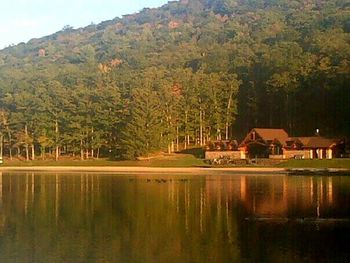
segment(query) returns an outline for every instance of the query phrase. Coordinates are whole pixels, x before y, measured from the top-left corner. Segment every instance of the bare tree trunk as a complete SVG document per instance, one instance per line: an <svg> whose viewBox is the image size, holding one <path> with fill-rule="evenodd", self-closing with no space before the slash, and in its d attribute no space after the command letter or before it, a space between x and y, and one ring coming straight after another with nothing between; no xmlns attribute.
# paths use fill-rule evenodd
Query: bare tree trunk
<svg viewBox="0 0 350 263"><path fill-rule="evenodd" d="M13 159L12 152L12 144L11 146L12 141L12 137L10 131L8 131L9 145L9 156L11 161Z"/></svg>
<svg viewBox="0 0 350 263"><path fill-rule="evenodd" d="M200 120L199 118L200 124L200 132L199 130L200 134L200 146L204 145L203 144L203 113L201 108L200 110L200 117L199 115Z"/></svg>
<svg viewBox="0 0 350 263"><path fill-rule="evenodd" d="M35 160L35 148L33 143L31 146L31 154L32 158L30 159Z"/></svg>
<svg viewBox="0 0 350 263"><path fill-rule="evenodd" d="M17 151L17 156L19 159L20 155L20 150L21 152L20 147L16 147Z"/></svg>
<svg viewBox="0 0 350 263"><path fill-rule="evenodd" d="M291 133L292 133L292 122L291 118L290 105L290 97L287 91L286 100L286 104L287 120L288 132Z"/></svg>
<svg viewBox="0 0 350 263"><path fill-rule="evenodd" d="M81 139L80 146L81 160L84 160L84 154L83 143L83 139Z"/></svg>
<svg viewBox="0 0 350 263"><path fill-rule="evenodd" d="M93 144L94 146L93 140L94 142L94 135L93 137L94 132L94 128L92 126L91 131L91 157L94 158L94 151Z"/></svg>
<svg viewBox="0 0 350 263"><path fill-rule="evenodd" d="M171 152L171 144L169 142L167 147L168 149L168 154L172 153Z"/></svg>
<svg viewBox="0 0 350 263"><path fill-rule="evenodd" d="M187 149L188 145L187 139L188 131L188 111L185 111L185 138L184 149Z"/></svg>
<svg viewBox="0 0 350 263"><path fill-rule="evenodd" d="M170 134L171 125L170 120L168 106L166 112L165 110L166 120L166 124L168 132L167 137L167 151L169 155L171 152L171 142L170 140L172 136Z"/></svg>
<svg viewBox="0 0 350 263"><path fill-rule="evenodd" d="M58 141L59 131L58 122L56 119L55 126L55 138L56 142L55 155L55 160L58 161L59 157L59 148Z"/></svg>
<svg viewBox="0 0 350 263"><path fill-rule="evenodd" d="M25 149L26 157L26 161L29 161L29 146L27 142L25 142ZM25 139L28 139L28 129L26 124L25 127Z"/></svg>
<svg viewBox="0 0 350 263"><path fill-rule="evenodd" d="M178 153L179 149L179 127L177 124L176 129L176 150Z"/></svg>
<svg viewBox="0 0 350 263"><path fill-rule="evenodd" d="M97 150L97 154L96 158L99 159L100 151L100 147L98 147Z"/></svg>
<svg viewBox="0 0 350 263"><path fill-rule="evenodd" d="M3 134L1 134L0 137L0 155L2 161L3 159ZM2 185L1 183L0 187L1 189Z"/></svg>
<svg viewBox="0 0 350 263"><path fill-rule="evenodd" d="M228 102L226 111L226 115L225 132L225 139L228 140L229 138L229 119L230 109L232 102L233 91L231 91Z"/></svg>
<svg viewBox="0 0 350 263"><path fill-rule="evenodd" d="M42 160L45 160L45 147L41 147L40 150L41 148L41 156Z"/></svg>
<svg viewBox="0 0 350 263"><path fill-rule="evenodd" d="M29 161L29 149L28 145L25 145L26 161Z"/></svg>

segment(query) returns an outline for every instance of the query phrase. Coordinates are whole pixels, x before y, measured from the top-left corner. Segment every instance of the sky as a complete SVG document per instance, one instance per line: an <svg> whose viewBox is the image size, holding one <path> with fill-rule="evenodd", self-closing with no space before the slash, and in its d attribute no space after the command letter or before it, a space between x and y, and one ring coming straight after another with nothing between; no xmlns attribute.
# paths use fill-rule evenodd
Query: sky
<svg viewBox="0 0 350 263"><path fill-rule="evenodd" d="M168 2L168 0L1 0L0 19L0 49L4 48L10 45L28 41L33 38L37 38L49 35L61 30L64 26L69 25L75 28L87 26L92 23L98 24L103 21L112 19L116 17L137 12L146 7L159 7Z"/></svg>

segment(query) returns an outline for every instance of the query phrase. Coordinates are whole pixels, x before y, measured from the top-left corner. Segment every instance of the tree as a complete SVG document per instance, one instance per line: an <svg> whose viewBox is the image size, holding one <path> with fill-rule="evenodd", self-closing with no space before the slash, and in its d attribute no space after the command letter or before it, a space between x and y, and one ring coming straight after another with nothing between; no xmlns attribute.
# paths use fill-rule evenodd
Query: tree
<svg viewBox="0 0 350 263"><path fill-rule="evenodd" d="M146 85L141 88L137 88L132 92L130 115L128 116L126 124L122 131L122 135L121 144L123 157L127 159L134 159L138 157L147 155L161 148L161 119L159 103L156 93L149 85Z"/></svg>

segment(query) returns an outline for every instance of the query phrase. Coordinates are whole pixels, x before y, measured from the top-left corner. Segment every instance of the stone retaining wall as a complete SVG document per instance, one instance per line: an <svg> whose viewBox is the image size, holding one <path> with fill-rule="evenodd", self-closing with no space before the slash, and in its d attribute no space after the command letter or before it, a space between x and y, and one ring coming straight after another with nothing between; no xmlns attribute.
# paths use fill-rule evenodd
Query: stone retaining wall
<svg viewBox="0 0 350 263"><path fill-rule="evenodd" d="M242 158L241 151L206 151L205 154L205 159L208 160L221 159L219 158L227 157L231 159L244 159L246 158Z"/></svg>
<svg viewBox="0 0 350 263"><path fill-rule="evenodd" d="M287 159L299 158L300 159L311 159L310 151L308 150L284 150L284 158Z"/></svg>

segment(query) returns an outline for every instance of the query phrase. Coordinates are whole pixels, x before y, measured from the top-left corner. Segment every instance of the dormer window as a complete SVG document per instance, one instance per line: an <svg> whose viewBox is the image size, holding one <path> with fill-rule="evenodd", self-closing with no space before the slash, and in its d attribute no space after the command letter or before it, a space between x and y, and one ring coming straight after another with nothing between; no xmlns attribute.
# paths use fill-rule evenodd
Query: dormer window
<svg viewBox="0 0 350 263"><path fill-rule="evenodd" d="M256 139L256 134L254 130L251 135L251 140L255 141Z"/></svg>

